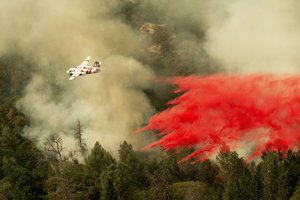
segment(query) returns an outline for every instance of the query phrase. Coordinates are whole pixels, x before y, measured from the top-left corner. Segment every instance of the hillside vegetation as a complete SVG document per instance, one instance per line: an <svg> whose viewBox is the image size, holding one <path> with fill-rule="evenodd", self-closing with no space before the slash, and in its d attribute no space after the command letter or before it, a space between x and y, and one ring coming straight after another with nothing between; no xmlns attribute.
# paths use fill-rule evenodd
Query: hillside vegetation
<svg viewBox="0 0 300 200"><path fill-rule="evenodd" d="M248 163L235 152L222 152L218 154L216 159L197 162L193 164L188 161L181 163L180 160L190 153L188 151L175 155L171 152L153 151L137 151L133 149L131 144L125 141L120 144L117 156L113 156L96 140L92 149L88 150L84 142L85 129L76 121L73 134L77 141L80 152L74 152L82 157L82 161L77 160L73 152L65 153L63 139L55 134L45 139L44 149L38 149L34 141L27 139L23 134L24 127L32 122L16 108L16 101L21 97L34 69L33 65L21 55L15 54L0 57L0 199L15 200L19 199L34 200L44 199L87 200L198 200L242 200L249 199L257 200L290 199L295 200L300 199L300 152L289 151L285 156L280 152L263 152L262 156L255 162ZM179 33L179 28L171 24L162 24L156 17L151 15L151 11L141 5L138 1L123 1L122 7L115 14L130 27L150 41L148 48L139 50L145 52L143 56L135 55L135 59L148 66L159 76L202 74L210 74L221 70L215 62L207 58L203 50L199 50L203 57L196 59L194 50L178 48L179 44L176 38ZM150 89L144 90L152 106L158 111L165 109L165 103L174 97L170 86L154 86ZM200 45L205 39L205 33L201 30L193 29L193 22L183 25L195 37Z"/></svg>

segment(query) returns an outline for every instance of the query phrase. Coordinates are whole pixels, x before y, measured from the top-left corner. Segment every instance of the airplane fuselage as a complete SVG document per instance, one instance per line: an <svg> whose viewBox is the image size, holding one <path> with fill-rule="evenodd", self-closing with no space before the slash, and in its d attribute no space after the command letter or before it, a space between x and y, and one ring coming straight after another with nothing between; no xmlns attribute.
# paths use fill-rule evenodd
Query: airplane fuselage
<svg viewBox="0 0 300 200"><path fill-rule="evenodd" d="M70 73L69 74L71 77L75 71L79 71L80 72L79 76L84 76L90 74L98 73L100 72L100 68L98 67L83 67L79 68L70 68L69 71L68 69L66 73Z"/></svg>
<svg viewBox="0 0 300 200"><path fill-rule="evenodd" d="M95 61L92 67L89 67L88 65L90 58L90 56L88 56L80 65L70 68L66 71L70 76L69 80L73 80L75 78L79 76L84 76L90 74L92 74L100 72L101 62L99 61Z"/></svg>

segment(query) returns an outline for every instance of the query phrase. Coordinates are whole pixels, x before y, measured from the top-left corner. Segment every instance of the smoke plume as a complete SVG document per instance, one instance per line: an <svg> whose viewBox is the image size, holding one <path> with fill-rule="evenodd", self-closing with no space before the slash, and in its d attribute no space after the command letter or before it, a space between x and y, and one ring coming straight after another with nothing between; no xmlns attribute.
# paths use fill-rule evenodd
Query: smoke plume
<svg viewBox="0 0 300 200"><path fill-rule="evenodd" d="M210 56L215 59L230 72L247 73L263 72L278 73L294 73L299 72L299 66L300 62L298 52L300 49L300 40L298 36L300 32L300 25L298 21L299 2L294 0L288 2L284 2L279 0L271 1L273 0L255 1L248 0L244 1L234 1L226 7L225 14L222 20L216 20L211 24L207 30L207 40L205 44L205 48Z"/></svg>
<svg viewBox="0 0 300 200"><path fill-rule="evenodd" d="M136 129L153 113L153 109L142 90L149 87L153 74L152 70L132 57L139 55L140 50L144 48L144 43L139 38L138 32L136 32L114 15L119 6L118 1L77 1L73 2L65 0L57 2L47 0L37 1L30 0L16 1L1 1L2 11L0 15L1 19L2 34L0 38L0 54L18 53L30 59L37 66L28 69L32 74L32 79L26 87L23 96L16 105L30 119L30 125L24 129L24 135L36 141L38 146L42 146L45 138L53 134L58 134L63 140L63 145L69 149L76 149L76 142L74 138L74 129L79 119L83 126L83 138L89 149L94 146L95 141L99 141L106 149L115 151L123 139L136 145L139 138L127 137ZM79 78L74 81L68 81L66 70L81 63L88 55L92 56L92 63L95 59L103 61L102 73L84 78ZM140 141L139 146L144 145Z"/></svg>
<svg viewBox="0 0 300 200"><path fill-rule="evenodd" d="M27 69L32 77L17 105L20 110L30 119L30 125L23 130L26 136L35 140L40 146L46 136L57 133L67 141L71 141L66 146L73 148L75 142L71 132L79 119L84 126L84 137L90 149L97 139L106 148L113 150L117 149L121 140L125 139L138 146L135 140L142 141L136 137L127 137L143 124L155 110L150 103L163 101L152 98L169 99L164 97L166 88L153 84L152 79L157 75L207 74L219 71L234 73L268 72L275 73L298 73L299 58L296 54L300 48L298 13L299 3L295 0L284 2L276 0L253 1L249 0L241 1L231 0L226 2L197 0L181 1L161 0L144 1L136 0L124 1L114 0L62 1L56 2L48 0L11 0L0 2L1 11L0 16L1 33L0 38L0 56L12 54L20 55L35 64ZM68 81L65 72L68 68L79 64L89 54L94 59L102 60L103 66L102 72L96 75ZM146 22L155 25L154 33L148 37L139 32L140 28ZM145 89L153 89L156 94L150 99L143 93Z"/></svg>

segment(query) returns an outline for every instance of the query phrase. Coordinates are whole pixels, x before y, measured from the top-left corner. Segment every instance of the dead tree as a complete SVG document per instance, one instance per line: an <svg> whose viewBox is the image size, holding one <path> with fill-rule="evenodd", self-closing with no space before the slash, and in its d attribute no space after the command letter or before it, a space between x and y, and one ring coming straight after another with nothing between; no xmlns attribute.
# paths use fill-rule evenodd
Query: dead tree
<svg viewBox="0 0 300 200"><path fill-rule="evenodd" d="M69 182L63 171L63 167L64 165L67 161L69 157L64 155L64 149L62 141L62 140L63 139L56 134L50 136L46 138L44 143L45 159L47 161L54 172L55 176L53 177L56 182L56 190L54 194L55 198L58 197L61 199L71 199L71 192Z"/></svg>
<svg viewBox="0 0 300 200"><path fill-rule="evenodd" d="M63 154L64 147L63 147L62 143L62 139L57 135L52 135L48 137L47 136L45 143L44 141L44 146L46 159L49 163L52 168L56 170L56 172L61 173L62 171L63 163L66 162L67 158ZM55 168L52 160L50 159L53 159L53 156L58 162L58 170L56 169ZM50 158L48 157L52 155L52 158Z"/></svg>
<svg viewBox="0 0 300 200"><path fill-rule="evenodd" d="M80 149L80 153L84 156L86 155L87 151L87 147L86 143L85 143L82 135L83 133L83 126L80 120L77 120L77 122L75 130L75 138L77 141Z"/></svg>

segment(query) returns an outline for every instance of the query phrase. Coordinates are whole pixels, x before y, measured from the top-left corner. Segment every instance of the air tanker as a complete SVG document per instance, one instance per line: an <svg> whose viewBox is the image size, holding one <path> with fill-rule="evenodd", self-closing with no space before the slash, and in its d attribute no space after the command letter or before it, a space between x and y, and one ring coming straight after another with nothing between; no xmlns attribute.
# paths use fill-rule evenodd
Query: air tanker
<svg viewBox="0 0 300 200"><path fill-rule="evenodd" d="M99 73L100 72L101 62L99 61L95 61L92 67L88 66L89 62L91 58L89 55L80 65L70 68L65 72L69 74L69 80L72 80L79 76L83 76L91 74Z"/></svg>

